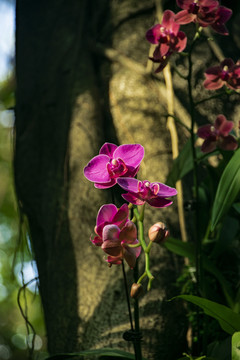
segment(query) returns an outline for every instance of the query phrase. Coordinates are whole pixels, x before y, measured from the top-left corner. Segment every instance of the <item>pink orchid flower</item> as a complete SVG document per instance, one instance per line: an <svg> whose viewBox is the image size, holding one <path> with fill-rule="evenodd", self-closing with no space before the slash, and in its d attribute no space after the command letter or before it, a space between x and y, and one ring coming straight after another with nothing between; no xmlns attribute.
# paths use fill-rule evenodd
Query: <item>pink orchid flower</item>
<svg viewBox="0 0 240 360"><path fill-rule="evenodd" d="M177 0L177 5L184 10L177 13L175 17L175 21L180 24L187 24L191 22L199 23L200 26L205 27L210 26L217 32L223 35L229 35L225 24L228 21L232 14L232 10L225 7L219 5L219 1L213 0Z"/></svg>
<svg viewBox="0 0 240 360"><path fill-rule="evenodd" d="M199 128L197 133L199 137L205 139L201 147L201 152L208 153L214 151L217 147L224 150L235 150L238 146L238 142L233 136L229 134L233 127L233 122L226 119L224 115L218 115L213 125L209 124L203 126Z"/></svg>
<svg viewBox="0 0 240 360"><path fill-rule="evenodd" d="M176 52L180 52L184 50L187 42L187 38L184 32L179 31L180 25L175 22L175 15L171 10L166 10L163 15L162 23L154 26L147 31L146 35L146 39L151 43L157 45L153 54L153 57L149 57L153 62L160 63L160 65L155 72L161 71L166 65L171 55Z"/></svg>
<svg viewBox="0 0 240 360"><path fill-rule="evenodd" d="M228 58L223 60L220 64L220 65L208 68L205 72L205 76L206 78L203 84L206 89L211 90L215 90L220 88L224 85L225 85L231 89L239 89L240 87L240 63L239 61L235 64L231 58Z"/></svg>
<svg viewBox="0 0 240 360"><path fill-rule="evenodd" d="M176 195L177 193L176 189L161 183L155 182L152 183L146 180L144 181L139 181L134 178L119 178L117 181L120 186L125 190L128 191L127 193L122 195L125 200L133 204L138 205L142 205L146 202L151 206L160 208L168 206L172 204L172 201L165 198L167 198Z"/></svg>
<svg viewBox="0 0 240 360"><path fill-rule="evenodd" d="M109 188L115 185L118 177L128 176L129 177L134 177L138 171L141 162L144 156L144 148L139 144L127 144L118 146L114 144L110 143L105 143L100 150L99 154L92 159L90 161L84 169L84 174L86 178L90 181L94 182L94 185L96 188L103 189Z"/></svg>
<svg viewBox="0 0 240 360"><path fill-rule="evenodd" d="M102 250L108 255L107 262L111 264L121 264L124 258L131 268L135 267L136 260L141 252L141 246L134 248L127 245L134 244L139 244L137 237L137 230L135 224L129 220L129 210L127 204L123 204L119 209L113 204L105 204L100 209L97 216L95 231L96 235L93 240L91 238L92 243L97 246L101 246Z"/></svg>

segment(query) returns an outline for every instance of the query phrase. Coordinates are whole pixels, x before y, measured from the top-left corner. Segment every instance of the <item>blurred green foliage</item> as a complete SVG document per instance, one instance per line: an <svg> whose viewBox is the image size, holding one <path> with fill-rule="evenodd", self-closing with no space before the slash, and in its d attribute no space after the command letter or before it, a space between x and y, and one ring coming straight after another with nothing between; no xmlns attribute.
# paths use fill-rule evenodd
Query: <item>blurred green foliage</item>
<svg viewBox="0 0 240 360"><path fill-rule="evenodd" d="M33 329L35 329L36 333L34 345L33 359L43 359L47 356L45 352L46 346L46 339L40 298L37 286L37 281L32 281L27 288L26 283L37 276L32 257L30 242L25 223L20 224L17 203L14 188L13 166L14 132L14 78L12 76L0 84L0 360L17 360L26 359L29 355L29 351L27 341L32 347ZM32 324L33 328L26 324L26 319Z"/></svg>

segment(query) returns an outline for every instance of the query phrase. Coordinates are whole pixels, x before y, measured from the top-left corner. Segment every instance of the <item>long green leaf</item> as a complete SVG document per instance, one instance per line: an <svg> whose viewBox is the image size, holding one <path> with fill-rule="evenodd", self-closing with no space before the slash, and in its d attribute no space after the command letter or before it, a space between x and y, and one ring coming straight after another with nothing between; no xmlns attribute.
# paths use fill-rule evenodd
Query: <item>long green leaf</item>
<svg viewBox="0 0 240 360"><path fill-rule="evenodd" d="M240 332L237 332L233 334L232 339L232 360L239 360L240 358Z"/></svg>
<svg viewBox="0 0 240 360"><path fill-rule="evenodd" d="M202 308L206 315L208 315L216 319L217 320L224 331L231 335L235 332L240 331L240 315L234 312L229 308L225 306L209 300L207 299L191 295L180 295L174 298L181 298L194 304L197 305Z"/></svg>
<svg viewBox="0 0 240 360"><path fill-rule="evenodd" d="M240 147L235 153L224 170L220 179L216 194L213 206L211 223L212 225L212 231L215 227L221 219L227 212L236 198L239 193L240 189Z"/></svg>
<svg viewBox="0 0 240 360"><path fill-rule="evenodd" d="M82 351L74 353L67 353L57 354L49 357L45 360L69 360L75 357L76 358L82 356L80 357L91 356L101 356L118 357L124 359L130 359L134 360L136 356L132 354L121 350L110 348L102 348L104 349L88 350ZM145 359L143 358L143 360L147 360Z"/></svg>

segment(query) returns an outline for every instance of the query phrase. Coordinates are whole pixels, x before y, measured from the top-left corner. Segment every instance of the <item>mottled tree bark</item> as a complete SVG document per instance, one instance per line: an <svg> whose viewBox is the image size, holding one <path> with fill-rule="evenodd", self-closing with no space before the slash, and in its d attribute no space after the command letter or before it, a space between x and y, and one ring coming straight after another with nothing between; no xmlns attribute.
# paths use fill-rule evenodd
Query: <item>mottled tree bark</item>
<svg viewBox="0 0 240 360"><path fill-rule="evenodd" d="M15 177L17 192L23 211L28 216L35 257L39 272L41 292L50 353L74 351L105 346L111 346L133 351L131 345L122 339L122 333L129 328L126 303L124 297L121 268L117 266L107 268L101 249L93 247L89 240L94 228L97 211L102 204L111 201L111 191L99 191L83 177L83 169L89 160L98 153L100 146L106 141L118 143L142 143L146 153L138 178L164 182L172 163L171 142L166 125L166 99L164 95L164 80L158 82L140 73L147 63L149 47L145 39L146 29L153 25L155 18L154 1L144 0L107 1L61 0L43 1L17 0L16 72L17 80ZM140 302L141 327L143 335L143 354L149 359L161 359L175 360L180 357L185 345L186 326L182 304L165 302L175 294L174 285L178 270L178 263L174 257L158 246L153 248L152 268L155 278L151 292L144 295ZM164 210L146 209L147 225L163 220L167 222L172 232L176 237L177 210L176 205ZM178 81L176 88L184 105L186 100L185 83ZM200 62L196 71L201 71L212 58L212 53L208 48L204 53L205 64ZM204 121L216 103L210 103L209 107L199 110L200 122ZM131 269L128 273L129 285L133 281ZM202 49L196 56L196 61L203 54ZM202 91L196 84L195 94ZM121 54L134 61L129 63ZM136 62L142 66L138 69L134 66ZM106 51L114 48L118 53ZM140 260L140 271L144 262ZM183 109L178 110L187 116Z"/></svg>

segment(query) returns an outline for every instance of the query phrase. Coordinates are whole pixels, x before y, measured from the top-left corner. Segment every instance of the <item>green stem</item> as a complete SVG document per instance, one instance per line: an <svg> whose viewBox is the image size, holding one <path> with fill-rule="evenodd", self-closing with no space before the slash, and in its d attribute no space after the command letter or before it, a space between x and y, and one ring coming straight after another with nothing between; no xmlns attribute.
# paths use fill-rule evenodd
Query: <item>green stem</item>
<svg viewBox="0 0 240 360"><path fill-rule="evenodd" d="M139 306L138 299L134 299L134 313L135 331L139 334L140 334L139 315ZM136 360L137 359L142 360L141 347L141 342L140 338L136 340L135 349ZM134 281L136 284L139 275L138 266L138 260L137 258L136 264L134 268Z"/></svg>
<svg viewBox="0 0 240 360"><path fill-rule="evenodd" d="M188 131L190 132L191 130L188 126L183 123L179 118L172 114L167 114L165 115L167 119L167 117L172 117L175 121L176 122L180 124L182 126Z"/></svg>
<svg viewBox="0 0 240 360"><path fill-rule="evenodd" d="M172 66L174 70L180 78L187 80L187 76L184 75L180 73L175 65Z"/></svg>
<svg viewBox="0 0 240 360"><path fill-rule="evenodd" d="M147 275L146 270L139 278L137 281L137 282L139 285L142 281Z"/></svg>
<svg viewBox="0 0 240 360"><path fill-rule="evenodd" d="M199 30L195 36L189 52L188 61L189 65L188 80L188 92L190 105L191 127L191 148L193 159L193 180L195 193L194 194L195 199L196 203L195 220L195 230L196 252L195 256L196 266L196 271L197 289L200 293L201 275L202 270L201 261L201 240L199 237L199 186L198 182L197 163L197 158L195 144L195 136L194 132L195 120L195 105L193 100L192 87L192 60L191 56L194 45L199 36Z"/></svg>
<svg viewBox="0 0 240 360"><path fill-rule="evenodd" d="M193 98L192 85L192 68L193 64L191 55L196 42L200 35L201 28L198 29L195 35L189 51L188 61L189 69L187 81L188 81L188 91L190 107L191 125L191 149L193 160L193 182L195 191L193 195L195 198L196 203L195 218L195 224L194 228L195 232L194 236L196 245L195 259L196 269L196 279L197 291L199 295L201 291L202 273L202 257L201 255L202 251L201 244L201 240L199 236L199 183L198 185L197 158L195 144L195 136L194 132L195 120L195 106ZM198 351L199 353L200 347L200 323L199 312L197 309L197 330L198 344L197 342Z"/></svg>
<svg viewBox="0 0 240 360"><path fill-rule="evenodd" d="M205 98L194 103L196 104L193 105L198 106L200 104L201 104L212 99L220 97L224 95L228 95L226 93L226 91L222 91L224 92L219 92L219 93Z"/></svg>
<svg viewBox="0 0 240 360"><path fill-rule="evenodd" d="M138 283L140 283L143 278L147 276L149 279L148 283L147 290L150 290L152 281L154 278L150 270L150 260L149 255L152 244L152 242L151 242L147 245L144 238L144 228L143 224L144 216L144 209L145 205L143 205L141 209L140 215L137 208L134 208L134 216L135 216L137 220L138 230L138 238L141 245L145 254L145 271L143 275L139 278Z"/></svg>
<svg viewBox="0 0 240 360"><path fill-rule="evenodd" d="M125 290L127 302L128 311L129 315L130 326L132 331L134 330L131 311L130 304L130 300L129 298L128 289L126 275L124 264L124 260L122 260L122 268L124 283Z"/></svg>

